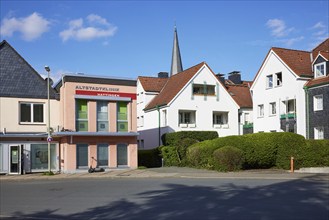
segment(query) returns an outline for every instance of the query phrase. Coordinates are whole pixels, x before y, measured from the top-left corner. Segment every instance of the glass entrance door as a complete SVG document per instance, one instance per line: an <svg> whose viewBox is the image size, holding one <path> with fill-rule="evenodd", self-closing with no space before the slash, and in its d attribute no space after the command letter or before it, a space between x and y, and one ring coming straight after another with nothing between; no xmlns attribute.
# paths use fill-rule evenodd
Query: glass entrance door
<svg viewBox="0 0 329 220"><path fill-rule="evenodd" d="M10 174L20 174L20 147L18 146L10 146L10 162L9 160L10 168Z"/></svg>
<svg viewBox="0 0 329 220"><path fill-rule="evenodd" d="M126 166L128 165L127 160L128 162L127 153L127 145L125 144L118 144L117 147L117 164L118 168L120 166Z"/></svg>

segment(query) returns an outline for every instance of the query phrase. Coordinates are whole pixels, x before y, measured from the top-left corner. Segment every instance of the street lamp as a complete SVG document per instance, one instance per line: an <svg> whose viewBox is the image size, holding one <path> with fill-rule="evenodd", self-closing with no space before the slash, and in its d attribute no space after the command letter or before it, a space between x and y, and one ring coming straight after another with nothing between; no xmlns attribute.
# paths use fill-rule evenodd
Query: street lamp
<svg viewBox="0 0 329 220"><path fill-rule="evenodd" d="M48 171L50 175L51 169L51 165L50 160L51 158L50 151L51 153L50 148L51 135L50 132L50 87L50 70L49 66L45 66L45 70L46 70L48 74L47 81L47 91L48 107L48 115L47 130L48 138L47 136L48 150Z"/></svg>

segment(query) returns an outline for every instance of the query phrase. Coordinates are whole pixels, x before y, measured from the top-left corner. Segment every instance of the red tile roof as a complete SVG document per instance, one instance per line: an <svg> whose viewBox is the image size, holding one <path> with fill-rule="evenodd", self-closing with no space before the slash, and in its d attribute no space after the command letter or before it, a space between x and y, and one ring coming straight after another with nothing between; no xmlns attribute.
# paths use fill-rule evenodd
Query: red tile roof
<svg viewBox="0 0 329 220"><path fill-rule="evenodd" d="M168 80L170 78L165 78L151 77L147 77L139 76L138 79L143 87L145 91L150 92L160 92Z"/></svg>
<svg viewBox="0 0 329 220"><path fill-rule="evenodd" d="M296 74L299 76L313 76L311 61L310 52L305 51L295 50L280 48L273 47L272 49L294 72Z"/></svg>
<svg viewBox="0 0 329 220"><path fill-rule="evenodd" d="M314 60L315 59L319 53L319 52L323 51L324 52L329 52L329 38L327 39L321 43L316 47L312 50L312 54Z"/></svg>
<svg viewBox="0 0 329 220"><path fill-rule="evenodd" d="M329 52L320 51L319 53L328 61L329 59Z"/></svg>
<svg viewBox="0 0 329 220"><path fill-rule="evenodd" d="M305 85L305 86L309 88L312 87L318 86L326 84L329 84L329 75L328 75L324 77L320 77L309 80Z"/></svg>
<svg viewBox="0 0 329 220"><path fill-rule="evenodd" d="M246 84L242 84L240 85L226 85L226 87L229 93L235 101L240 107L248 108L252 108L253 107L252 98L250 93L250 89Z"/></svg>
<svg viewBox="0 0 329 220"><path fill-rule="evenodd" d="M170 77L165 85L161 91L160 94L153 98L149 104L145 107L145 110L149 110L155 108L157 107L155 106L160 106L167 105L178 93L188 82L200 69L204 64L205 66L205 62L203 62L190 68L185 70L185 71L178 73Z"/></svg>

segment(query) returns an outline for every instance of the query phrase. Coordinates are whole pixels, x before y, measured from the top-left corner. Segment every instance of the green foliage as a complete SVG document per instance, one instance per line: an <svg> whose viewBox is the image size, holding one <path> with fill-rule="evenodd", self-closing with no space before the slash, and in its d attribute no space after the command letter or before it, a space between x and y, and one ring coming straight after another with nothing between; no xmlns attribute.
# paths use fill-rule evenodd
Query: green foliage
<svg viewBox="0 0 329 220"><path fill-rule="evenodd" d="M316 167L329 166L329 140L306 140L306 144L304 148L302 149L300 157L298 161L297 162L300 166L301 167Z"/></svg>
<svg viewBox="0 0 329 220"><path fill-rule="evenodd" d="M172 146L163 146L159 148L161 149L161 155L164 161L164 166L178 166L180 165L180 161L179 156L177 150L177 148Z"/></svg>
<svg viewBox="0 0 329 220"><path fill-rule="evenodd" d="M154 149L146 150L138 150L138 166L143 166L148 168L157 167L161 167L162 162L160 161L162 160L160 154L161 153L158 147Z"/></svg>
<svg viewBox="0 0 329 220"><path fill-rule="evenodd" d="M224 146L214 151L213 155L214 159L214 167L216 170L223 171L234 171L239 170L241 169L244 162L244 152L240 149L235 147L229 146Z"/></svg>
<svg viewBox="0 0 329 220"><path fill-rule="evenodd" d="M55 175L54 172L50 171L47 171L42 174L42 175L47 176L51 176Z"/></svg>
<svg viewBox="0 0 329 220"><path fill-rule="evenodd" d="M162 143L166 146L170 145L173 146L178 146L180 141L187 138L193 139L198 141L199 142L203 141L208 140L214 139L218 137L218 133L215 131L178 131L180 132L167 133L162 135Z"/></svg>
<svg viewBox="0 0 329 220"><path fill-rule="evenodd" d="M188 147L198 142L197 140L190 138L185 138L183 139L178 141L177 146L176 146L178 154L180 161L180 166L185 166L186 164L186 152Z"/></svg>

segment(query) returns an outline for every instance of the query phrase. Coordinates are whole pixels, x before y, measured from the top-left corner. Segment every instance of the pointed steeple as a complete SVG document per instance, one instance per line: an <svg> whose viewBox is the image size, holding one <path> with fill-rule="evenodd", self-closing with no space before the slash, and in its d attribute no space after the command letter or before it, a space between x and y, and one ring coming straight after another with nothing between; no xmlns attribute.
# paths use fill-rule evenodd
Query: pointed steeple
<svg viewBox="0 0 329 220"><path fill-rule="evenodd" d="M174 31L174 38L172 54L172 58L171 67L170 76L174 75L175 74L183 71L182 63L181 58L181 57L178 40L177 31L176 25L175 24Z"/></svg>

